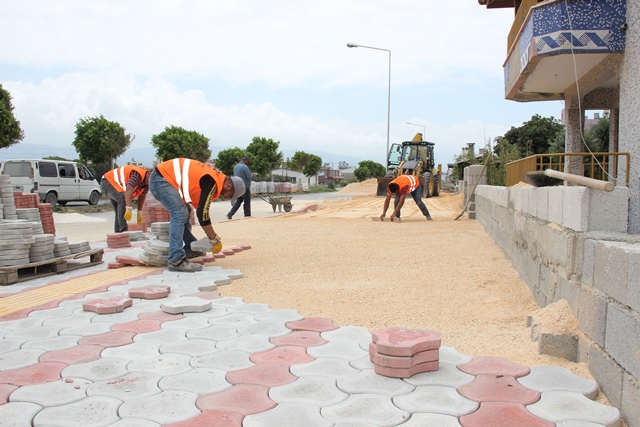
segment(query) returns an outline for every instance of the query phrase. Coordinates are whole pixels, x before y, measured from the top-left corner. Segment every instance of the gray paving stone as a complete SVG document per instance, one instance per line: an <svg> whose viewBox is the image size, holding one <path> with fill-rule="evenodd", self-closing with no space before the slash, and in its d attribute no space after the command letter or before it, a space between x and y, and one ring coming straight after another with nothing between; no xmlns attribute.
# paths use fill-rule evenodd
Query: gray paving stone
<svg viewBox="0 0 640 427"><path fill-rule="evenodd" d="M517 379L517 381L526 387L542 392L551 391L566 391L580 393L593 401L598 395L598 384L594 381L578 376L574 374L566 368L551 366L538 366L532 368L530 373L523 377Z"/></svg>
<svg viewBox="0 0 640 427"><path fill-rule="evenodd" d="M209 326L208 318L201 316L192 316L187 314L184 318L165 322L161 324L162 329L175 329L192 330L196 329L205 328Z"/></svg>
<svg viewBox="0 0 640 427"><path fill-rule="evenodd" d="M409 420L403 423L398 425L398 427L426 427L424 426L433 427L461 427L457 417L447 415L432 413L413 413Z"/></svg>
<svg viewBox="0 0 640 427"><path fill-rule="evenodd" d="M415 389L415 386L409 384L398 378L392 378L376 374L373 369L367 369L356 374L345 378L337 378L337 387L347 393L366 394L372 394L377 393L389 396L397 396L409 393Z"/></svg>
<svg viewBox="0 0 640 427"><path fill-rule="evenodd" d="M181 391L173 390L169 390L154 396L126 401L119 407L119 414L123 417L137 417L153 421L162 424L176 423L182 421L192 418L201 413L196 405L197 394Z"/></svg>
<svg viewBox="0 0 640 427"><path fill-rule="evenodd" d="M41 406L32 403L24 402L10 402L0 406L0 427L18 427L31 426L33 419L38 412L42 410Z"/></svg>
<svg viewBox="0 0 640 427"><path fill-rule="evenodd" d="M16 369L32 365L37 364L40 356L46 352L42 349L18 349L16 350L2 353L0 357L0 371Z"/></svg>
<svg viewBox="0 0 640 427"><path fill-rule="evenodd" d="M139 319L139 314L143 312L137 304L133 298L133 305L130 307L128 307L123 311L115 313L98 315L90 321L93 323L109 323L107 324L122 323L132 322ZM159 304L158 307L159 310Z"/></svg>
<svg viewBox="0 0 640 427"><path fill-rule="evenodd" d="M155 358L131 361L127 366L128 372L147 372L157 374L162 376L167 375L176 375L190 371L192 368L190 364L191 358L190 356L178 354L163 354Z"/></svg>
<svg viewBox="0 0 640 427"><path fill-rule="evenodd" d="M104 323L100 323L92 322L89 324L76 326L62 327L59 332L60 335L73 335L86 337L89 336L99 335L107 333L111 331L110 324Z"/></svg>
<svg viewBox="0 0 640 427"><path fill-rule="evenodd" d="M69 316L74 314L75 310L73 307L57 307L45 309L35 310L29 313L28 317L36 317L55 318L63 316Z"/></svg>
<svg viewBox="0 0 640 427"><path fill-rule="evenodd" d="M579 421L563 421L558 423L557 422L556 427L606 427L604 424L594 423Z"/></svg>
<svg viewBox="0 0 640 427"><path fill-rule="evenodd" d="M253 324L257 323L256 319L252 314L240 313L231 313L223 316L212 318L208 322L213 325L217 324L232 325L236 327L244 326Z"/></svg>
<svg viewBox="0 0 640 427"><path fill-rule="evenodd" d="M235 326L229 325L213 325L206 328L195 330L188 331L185 335L189 338L197 338L214 340L215 341L228 339L240 336L239 335Z"/></svg>
<svg viewBox="0 0 640 427"><path fill-rule="evenodd" d="M174 314L197 312L201 313L211 309L211 301L195 297L183 297L170 301L162 302L161 309L167 313Z"/></svg>
<svg viewBox="0 0 640 427"><path fill-rule="evenodd" d="M183 354L191 356L200 356L213 353L219 350L216 346L217 341L204 339L194 339L196 338L184 341L176 342L177 343L171 342L161 345L159 349L160 353L172 353Z"/></svg>
<svg viewBox="0 0 640 427"><path fill-rule="evenodd" d="M185 341L187 339L186 335L186 331L183 329L161 329L156 331L136 334L133 338L134 342L144 342L162 344L169 342Z"/></svg>
<svg viewBox="0 0 640 427"><path fill-rule="evenodd" d="M135 418L131 417L131 418L122 419L122 420L116 423L111 425L110 427L162 427L162 425L158 423L146 420L143 420L139 418Z"/></svg>
<svg viewBox="0 0 640 427"><path fill-rule="evenodd" d="M86 312L80 307L63 307L73 309L73 314L65 316L55 317L49 318L45 318L43 325L48 326L55 326L65 327L85 325L91 324L94 317L99 316L94 312ZM79 310L82 313L78 313Z"/></svg>
<svg viewBox="0 0 640 427"><path fill-rule="evenodd" d="M96 293L92 293L88 294L83 298L82 299L84 303L86 303L92 301L96 299L107 299L116 297L123 296L124 292L121 290L117 290L113 291L108 291Z"/></svg>
<svg viewBox="0 0 640 427"><path fill-rule="evenodd" d="M6 328L4 328L0 327L0 338L3 338L7 333L11 331L10 329Z"/></svg>
<svg viewBox="0 0 640 427"><path fill-rule="evenodd" d="M343 401L335 405L325 407L321 409L321 415L331 421L345 423L360 423L371 426L394 426L409 418L409 413L399 408L393 404L390 397L367 394L354 395Z"/></svg>
<svg viewBox="0 0 640 427"><path fill-rule="evenodd" d="M8 338L4 337L0 342L0 354L12 352L19 350L24 347L22 346L28 342L26 338L18 338L20 337L12 338Z"/></svg>
<svg viewBox="0 0 640 427"><path fill-rule="evenodd" d="M297 310L290 310L280 309L278 310L273 310L262 313L259 313L254 316L257 321L261 321L276 320L284 322L299 320L304 319L304 316L300 315Z"/></svg>
<svg viewBox="0 0 640 427"><path fill-rule="evenodd" d="M240 313L257 314L266 312L271 311L270 307L266 304L252 303L246 303L240 305L229 308L228 311L232 313Z"/></svg>
<svg viewBox="0 0 640 427"><path fill-rule="evenodd" d="M86 390L93 383L83 379L68 379L66 380L60 380L42 384L26 386L22 386L10 395L10 402L28 402L40 405L44 407L65 405L82 400L87 397Z"/></svg>
<svg viewBox="0 0 640 427"><path fill-rule="evenodd" d="M472 382L475 378L475 376L467 374L459 370L455 364L448 362L439 361L439 367L437 371L427 372L417 374L403 380L406 382L413 385L435 385L446 386L455 388L461 385Z"/></svg>
<svg viewBox="0 0 640 427"><path fill-rule="evenodd" d="M117 358L111 358L101 357L103 358L93 361L84 363L69 365L62 372L62 378L80 378L92 381L110 380L118 378L128 374L126 367L129 362L128 360Z"/></svg>
<svg viewBox="0 0 640 427"><path fill-rule="evenodd" d="M253 324L238 327L238 332L241 334L253 334L260 335L268 337L273 337L286 335L292 332L291 330L285 326L285 322L272 320L274 321L263 320Z"/></svg>
<svg viewBox="0 0 640 427"><path fill-rule="evenodd" d="M208 355L195 357L192 359L191 364L194 368L208 368L219 369L228 371L248 368L254 365L249 359L250 353L238 350L220 350L219 352Z"/></svg>
<svg viewBox="0 0 640 427"><path fill-rule="evenodd" d="M332 378L317 376L305 376L291 383L281 386L271 387L269 391L269 397L274 401L278 403L290 402L298 402L317 405L320 407L324 407L336 404L345 400L348 398L348 394L340 390L336 385L336 381Z"/></svg>
<svg viewBox="0 0 640 427"><path fill-rule="evenodd" d="M342 326L337 329L320 333L322 338L328 341L347 341L351 342L354 341L358 342L363 341L367 341L367 345L372 340L372 336L368 329L363 327L349 326Z"/></svg>
<svg viewBox="0 0 640 427"><path fill-rule="evenodd" d="M219 341L217 342L216 347L221 350L233 350L231 349L241 350L250 353L265 351L275 347L275 345L270 342L269 337L258 335L245 334L237 337Z"/></svg>
<svg viewBox="0 0 640 427"><path fill-rule="evenodd" d="M162 376L152 373L140 372L136 372L114 379L99 381L93 383L87 389L87 395L92 396L104 396L114 398L123 401L139 398L147 397L159 394L162 390L157 386Z"/></svg>
<svg viewBox="0 0 640 427"><path fill-rule="evenodd" d="M357 358L349 360L349 364L354 368L360 370L369 369L373 369L375 365L371 362L369 353L367 351L367 354Z"/></svg>
<svg viewBox="0 0 640 427"><path fill-rule="evenodd" d="M11 339L15 338L27 340L35 339L48 338L58 336L62 328L61 326L38 326L40 327L21 330L14 330L6 334L4 338L7 339Z"/></svg>
<svg viewBox="0 0 640 427"><path fill-rule="evenodd" d="M479 408L479 404L458 394L455 388L444 386L418 386L412 393L394 398L395 404L400 408L410 412L432 412L459 417L474 412Z"/></svg>
<svg viewBox="0 0 640 427"><path fill-rule="evenodd" d="M275 426L282 427L297 427L301 426L310 427L330 427L334 424L320 415L320 408L314 405L299 403L283 403L270 410L259 414L248 415L242 420L243 427L271 427Z"/></svg>
<svg viewBox="0 0 640 427"><path fill-rule="evenodd" d="M179 390L191 392L201 395L216 393L231 387L230 383L226 381L226 376L228 371L219 369L207 368L196 368L182 374L170 376L166 376L161 379L158 385L163 390Z"/></svg>
<svg viewBox="0 0 640 427"><path fill-rule="evenodd" d="M212 305L224 307L229 307L238 306L236 305L244 304L244 302L241 298L237 297L223 297L212 301Z"/></svg>
<svg viewBox="0 0 640 427"><path fill-rule="evenodd" d="M459 352L455 348L448 346L441 346L439 350L439 362L449 362L455 364L461 364L469 362L472 360L472 356L465 355Z"/></svg>
<svg viewBox="0 0 640 427"><path fill-rule="evenodd" d="M290 372L298 377L305 376L323 376L335 379L357 374L359 370L352 367L347 359L328 357L322 357L307 363L294 365L290 366ZM374 369L372 365L370 369Z"/></svg>
<svg viewBox="0 0 640 427"><path fill-rule="evenodd" d="M345 341L332 341L319 346L309 347L306 352L311 356L316 357L339 357L349 359L356 359L368 354L369 353L361 348L358 343Z"/></svg>
<svg viewBox="0 0 640 427"><path fill-rule="evenodd" d="M119 400L103 397L88 397L80 401L68 405L51 407L45 408L34 416L33 425L52 426L79 427L99 427L108 426L118 421L118 407L122 404Z"/></svg>
<svg viewBox="0 0 640 427"><path fill-rule="evenodd" d="M135 342L123 346L111 347L104 349L101 354L102 357L120 358L132 361L135 360L144 360L156 358L160 356L160 344L156 342Z"/></svg>
<svg viewBox="0 0 640 427"><path fill-rule="evenodd" d="M580 393L559 391L550 391L548 392L543 392L539 401L526 407L530 412L543 419L556 423L562 421L576 421L598 423L606 425L608 427L619 427L620 413L617 408L606 406L590 400Z"/></svg>

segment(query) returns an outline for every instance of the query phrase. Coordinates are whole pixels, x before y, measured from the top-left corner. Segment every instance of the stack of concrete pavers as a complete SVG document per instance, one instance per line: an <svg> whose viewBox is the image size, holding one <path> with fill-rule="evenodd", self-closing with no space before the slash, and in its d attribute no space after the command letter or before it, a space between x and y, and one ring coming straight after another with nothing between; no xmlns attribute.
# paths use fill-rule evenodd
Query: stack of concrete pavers
<svg viewBox="0 0 640 427"><path fill-rule="evenodd" d="M395 378L408 378L418 373L436 371L439 366L439 349L441 345L441 337L438 332L426 330L413 330L401 328L388 328L378 330L372 333L372 341L369 346L370 359L374 366L374 370L377 374Z"/></svg>
<svg viewBox="0 0 640 427"><path fill-rule="evenodd" d="M39 195L36 193L24 193L14 192L14 200L16 209L25 208L36 208L39 202Z"/></svg>
<svg viewBox="0 0 640 427"><path fill-rule="evenodd" d="M51 234L33 234L34 241L29 250L29 258L31 262L39 262L49 260L55 258L54 251L54 244L55 236Z"/></svg>
<svg viewBox="0 0 640 427"><path fill-rule="evenodd" d="M18 266L30 263L29 253L31 245L35 242L33 235L33 231L31 223L22 221L12 220L4 220L0 225L0 266Z"/></svg>
<svg viewBox="0 0 640 427"><path fill-rule="evenodd" d="M57 257L61 257L66 256L71 254L71 252L69 248L69 242L65 239L61 238L58 238L54 239L54 256Z"/></svg>
<svg viewBox="0 0 640 427"><path fill-rule="evenodd" d="M143 253L138 256L139 261L146 265L155 266L165 266L168 264L169 242L157 239L151 239L142 246Z"/></svg>
<svg viewBox="0 0 640 427"><path fill-rule="evenodd" d="M36 207L37 207L40 213L40 221L41 221L44 233L49 234L55 234L55 225L53 216L53 212L51 204L47 203L38 203Z"/></svg>
<svg viewBox="0 0 640 427"><path fill-rule="evenodd" d="M120 248L131 247L130 238L129 233L111 233L107 235L106 243L109 248Z"/></svg>
<svg viewBox="0 0 640 427"><path fill-rule="evenodd" d="M140 230L130 230L124 233L128 234L130 242L147 240L148 239L144 232Z"/></svg>
<svg viewBox="0 0 640 427"><path fill-rule="evenodd" d="M90 245L88 241L84 240L85 241L77 241L69 242L69 249L71 253L71 254L75 254L91 250L91 249Z"/></svg>
<svg viewBox="0 0 640 427"><path fill-rule="evenodd" d="M10 176L6 175L0 175L0 196L2 207L2 215L4 219L17 219L13 189L10 182Z"/></svg>
<svg viewBox="0 0 640 427"><path fill-rule="evenodd" d="M157 239L165 242L169 242L169 230L170 222L155 222L151 224L150 231L151 235Z"/></svg>

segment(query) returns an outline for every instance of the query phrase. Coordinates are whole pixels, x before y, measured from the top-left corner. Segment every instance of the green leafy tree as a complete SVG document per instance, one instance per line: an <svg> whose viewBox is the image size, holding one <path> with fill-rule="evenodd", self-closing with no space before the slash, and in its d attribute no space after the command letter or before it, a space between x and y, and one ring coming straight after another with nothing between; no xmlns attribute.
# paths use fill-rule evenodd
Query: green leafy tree
<svg viewBox="0 0 640 427"><path fill-rule="evenodd" d="M217 170L218 169L226 175L233 175L233 170L235 166L242 158L244 156L248 154L245 150L236 147L234 148L227 149L219 151L215 161Z"/></svg>
<svg viewBox="0 0 640 427"><path fill-rule="evenodd" d="M591 152L609 152L609 127L610 123L609 118L605 116L599 119L598 123L590 127L587 131L584 136L587 146Z"/></svg>
<svg viewBox="0 0 640 427"><path fill-rule="evenodd" d="M518 147L521 157L527 157L531 155L548 153L549 147L556 138L558 134L564 132L564 127L558 120L553 117L545 118L535 114L531 119L519 127L513 127L502 136L508 143Z"/></svg>
<svg viewBox="0 0 640 427"><path fill-rule="evenodd" d="M18 143L24 139L24 133L20 126L20 122L15 119L13 112L14 108L11 101L12 98L9 92L5 90L0 83L0 148L5 148Z"/></svg>
<svg viewBox="0 0 640 427"><path fill-rule="evenodd" d="M251 169L254 174L261 176L269 176L272 170L281 166L283 162L283 155L281 151L278 151L280 143L279 141L274 141L270 138L267 138L255 136L247 147L246 150L249 154L251 158Z"/></svg>
<svg viewBox="0 0 640 427"><path fill-rule="evenodd" d="M562 132L556 135L556 137L551 143L547 152L551 154L556 153L564 153L566 150L565 138L565 134L566 133Z"/></svg>
<svg viewBox="0 0 640 427"><path fill-rule="evenodd" d="M319 156L301 151L296 151L291 159L287 159L285 165L292 170L298 171L307 176L309 182L310 178L317 175L322 167L322 160Z"/></svg>
<svg viewBox="0 0 640 427"><path fill-rule="evenodd" d="M98 163L108 162L113 166L115 159L123 154L128 148L135 137L127 133L125 129L117 122L108 121L102 115L99 117L88 117L80 120L76 125L76 137L72 143L80 157L80 161L83 163L91 162Z"/></svg>
<svg viewBox="0 0 640 427"><path fill-rule="evenodd" d="M311 154L309 159L307 163L302 170L302 172L308 179L308 185L310 181L310 178L317 175L322 168L322 160L319 156Z"/></svg>
<svg viewBox="0 0 640 427"><path fill-rule="evenodd" d="M385 175L386 171L385 167L381 164L370 160L365 160L358 163L358 167L354 171L354 175L359 181L363 181L367 179L381 177Z"/></svg>
<svg viewBox="0 0 640 427"><path fill-rule="evenodd" d="M151 145L156 148L156 157L162 161L166 161L175 158L188 158L204 162L210 159L211 151L209 148L209 138L195 131L188 131L181 127L171 126L166 128L160 133L151 137Z"/></svg>

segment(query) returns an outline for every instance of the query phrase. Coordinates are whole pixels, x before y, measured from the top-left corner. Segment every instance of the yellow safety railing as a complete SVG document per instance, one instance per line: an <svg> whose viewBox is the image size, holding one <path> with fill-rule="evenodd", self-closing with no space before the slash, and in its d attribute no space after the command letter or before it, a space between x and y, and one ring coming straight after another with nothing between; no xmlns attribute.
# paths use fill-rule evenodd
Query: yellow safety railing
<svg viewBox="0 0 640 427"><path fill-rule="evenodd" d="M630 155L626 152L612 152L583 153L559 153L535 155L515 161L506 164L506 186L513 186L525 180L525 176L529 172L551 169L562 172L568 172L595 179L606 181L612 181L617 185L623 185L617 183L619 169L625 173L624 186L629 187L629 167Z"/></svg>

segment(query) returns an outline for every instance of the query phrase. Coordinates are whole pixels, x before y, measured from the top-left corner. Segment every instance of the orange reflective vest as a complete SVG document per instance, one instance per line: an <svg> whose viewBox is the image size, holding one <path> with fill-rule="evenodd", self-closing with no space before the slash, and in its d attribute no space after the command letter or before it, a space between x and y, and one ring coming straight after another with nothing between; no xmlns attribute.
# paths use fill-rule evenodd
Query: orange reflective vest
<svg viewBox="0 0 640 427"><path fill-rule="evenodd" d="M220 172L207 165L195 160L183 158L176 158L161 163L156 166L161 175L173 186L177 189L181 197L186 203L190 203L197 208L201 195L200 179L205 175L211 176L214 180L216 184L215 192L212 195L211 200L218 198L222 190L226 176Z"/></svg>
<svg viewBox="0 0 640 427"><path fill-rule="evenodd" d="M143 183L146 175L149 171L141 167L129 165L122 166L107 172L104 174L104 178L119 192L125 192L127 183L128 182L132 171L136 171L141 177L141 183ZM144 190L144 188L137 187L133 189L133 198L134 198L141 194Z"/></svg>
<svg viewBox="0 0 640 427"><path fill-rule="evenodd" d="M408 194L414 191L419 187L420 183L417 177L412 175L401 175L390 182L398 184L399 188L399 194L400 196ZM387 194L393 194L388 189Z"/></svg>

